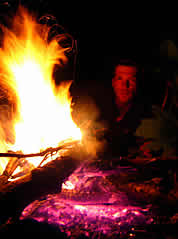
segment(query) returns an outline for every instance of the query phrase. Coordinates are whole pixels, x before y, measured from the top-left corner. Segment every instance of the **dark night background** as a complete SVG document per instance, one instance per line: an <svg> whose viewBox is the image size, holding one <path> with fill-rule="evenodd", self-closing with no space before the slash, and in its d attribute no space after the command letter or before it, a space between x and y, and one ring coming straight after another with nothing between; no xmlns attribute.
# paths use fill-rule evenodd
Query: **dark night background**
<svg viewBox="0 0 178 239"><path fill-rule="evenodd" d="M10 16L14 13L20 2L39 17L50 14L56 17L57 23L63 26L66 32L70 34L77 41L77 54L71 55L69 62L65 67L56 69L54 74L57 84L62 80L74 80L71 89L71 93L74 100L81 96L81 102L85 96L92 97L98 108L102 111L106 111L104 115L113 114L105 110L111 107L111 101L110 92L112 87L111 82L114 70L114 66L118 63L120 59L127 59L135 61L141 67L144 72L142 82L143 90L143 95L147 95L146 101L151 103L161 104L163 100L165 92L165 83L169 69L167 61L167 57L166 40L171 40L176 41L176 32L170 32L162 31L161 26L165 23L159 24L159 19L156 15L154 18L154 11L147 7L143 9L135 4L119 2L118 5L116 1L104 2L88 1L77 3L76 1L70 2L65 1L43 0L34 1L30 0L12 0L8 1L2 0L0 7L0 19L2 23ZM162 57L160 54L161 44L166 49Z"/></svg>
<svg viewBox="0 0 178 239"><path fill-rule="evenodd" d="M0 6L1 19L5 15L9 15L9 13L15 9L19 2L31 9L39 15L51 14L57 18L58 23L62 25L66 30L70 34L77 40L78 48L77 65L78 77L77 79L82 81L87 80L110 80L113 65L118 61L118 58L127 58L132 59L141 64L149 70L155 67L160 67L160 46L162 42L171 38L176 41L175 33L162 31L161 26L158 21L159 17L154 16L154 11L150 12L148 5L143 12L142 6L133 5L129 3L123 4L112 1L104 3L102 2L87 1L79 3L73 2L51 0L51 1L40 0L36 1L24 0L19 1L15 0L5 1L3 0Z"/></svg>
<svg viewBox="0 0 178 239"><path fill-rule="evenodd" d="M173 45L178 45L178 38L176 32L169 32L163 28L164 22L160 24L161 20L153 10L150 11L145 3L144 11L140 6L136 6L135 3L125 3L124 7L121 2L113 1L100 2L94 1L70 2L70 1L24 0L18 1L14 0L6 1L2 0L0 4L0 22L4 22L4 17L10 16L14 11L20 2L36 13L39 17L43 15L50 14L56 17L57 21L77 42L77 55L72 56L70 62L62 69L57 69L55 75L57 83L61 80L74 80L71 90L71 92L75 98L79 97L84 98L88 96L93 98L93 99L100 109L105 111L105 108L110 107L110 102L107 106L107 96L108 88L112 87L111 82L115 65L122 59L129 59L135 61L143 70L143 95L147 96L145 99L147 103L161 105L163 101L166 87L166 82L169 77L172 78L176 70L176 61L174 57L168 60L168 39ZM58 237L57 232L46 225L36 225L34 221L34 230L52 235L54 239ZM24 230L29 230L27 221L27 227L24 223ZM31 233L33 237L33 228Z"/></svg>
<svg viewBox="0 0 178 239"><path fill-rule="evenodd" d="M50 14L56 17L59 24L63 26L66 31L77 41L78 54L75 65L72 60L64 70L58 70L59 76L56 78L72 80L75 72L75 83L85 88L93 88L94 81L99 85L109 87L114 69L114 65L118 63L119 59L131 59L142 66L144 70L145 88L147 92L151 93L155 102L160 102L160 97L163 97L165 82L165 74L169 71L167 63L167 55L160 56L160 46L167 40L177 41L175 32L162 31L164 23L160 24L162 19L157 15L155 10L148 6L143 6L124 2L108 1L104 2L88 1L77 3L76 1L70 2L65 1L43 0L34 1L30 0L14 0L6 1L2 0L0 7L0 13L1 19L4 19L4 15L7 16L14 12L19 2L26 6L39 16Z"/></svg>

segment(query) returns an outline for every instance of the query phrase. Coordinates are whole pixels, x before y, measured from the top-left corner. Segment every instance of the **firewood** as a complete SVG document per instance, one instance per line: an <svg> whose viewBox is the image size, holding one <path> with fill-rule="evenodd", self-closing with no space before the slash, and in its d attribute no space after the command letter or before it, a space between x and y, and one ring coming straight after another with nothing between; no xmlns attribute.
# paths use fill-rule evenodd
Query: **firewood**
<svg viewBox="0 0 178 239"><path fill-rule="evenodd" d="M6 176L7 180L8 180L8 179L13 173L18 166L19 164L19 158L17 158L11 157L11 159L10 157L7 165L3 173L3 176Z"/></svg>
<svg viewBox="0 0 178 239"><path fill-rule="evenodd" d="M22 158L26 158L35 157L44 156L49 153L57 152L57 151L76 145L74 144L78 144L80 142L77 140L75 141L70 142L65 142L59 145L58 147L54 148L48 148L45 150L39 153L26 154L18 153L20 152L15 153L11 152L5 153L0 153L0 157L9 157Z"/></svg>
<svg viewBox="0 0 178 239"><path fill-rule="evenodd" d="M9 158L8 163L3 173L0 177L0 185L3 184L7 183L8 179L10 178L14 179L14 178L23 176L30 172L34 167L34 166L25 159L29 158L38 157L43 157L42 161L41 162L38 166L38 167L41 166L48 157L50 155L56 154L58 151L62 150L78 145L79 141L77 140L73 141L69 141L69 142L62 141L58 147L54 148L48 148L45 150L38 153L26 154L24 154L20 151L16 152L10 151L7 152L9 153L0 153L0 157L7 157ZM14 172L19 165L22 169L23 167L23 171L20 172L14 175L13 176Z"/></svg>
<svg viewBox="0 0 178 239"><path fill-rule="evenodd" d="M28 174L15 181L9 182L5 184L0 184L0 224L4 223L10 218L18 218L25 207L30 203L36 199L38 199L48 194L51 194L59 192L63 181L74 171L79 164L80 160L74 155L63 156L48 163L42 167L39 167L33 170Z"/></svg>

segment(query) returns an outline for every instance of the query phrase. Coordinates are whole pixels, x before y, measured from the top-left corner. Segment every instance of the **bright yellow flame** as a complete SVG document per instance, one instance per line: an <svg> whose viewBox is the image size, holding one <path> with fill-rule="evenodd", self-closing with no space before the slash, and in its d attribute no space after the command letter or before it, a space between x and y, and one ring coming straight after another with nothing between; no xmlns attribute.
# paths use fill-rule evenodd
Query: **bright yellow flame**
<svg viewBox="0 0 178 239"><path fill-rule="evenodd" d="M71 97L69 97L69 89L71 82L63 84L56 88L52 75L55 64L60 64L60 61L66 62L65 49L59 45L60 36L58 36L49 41L49 28L45 25L38 24L34 17L30 16L28 12L25 9L21 8L14 20L12 31L4 27L3 26L4 36L3 46L0 50L0 61L4 74L3 80L0 79L6 87L15 96L17 111L14 119L15 139L15 143L9 148L13 151L20 150L24 153L34 153L49 147L57 147L61 140L72 139L81 139L81 133L79 128L74 123L71 116ZM39 163L39 160L36 164L36 167Z"/></svg>

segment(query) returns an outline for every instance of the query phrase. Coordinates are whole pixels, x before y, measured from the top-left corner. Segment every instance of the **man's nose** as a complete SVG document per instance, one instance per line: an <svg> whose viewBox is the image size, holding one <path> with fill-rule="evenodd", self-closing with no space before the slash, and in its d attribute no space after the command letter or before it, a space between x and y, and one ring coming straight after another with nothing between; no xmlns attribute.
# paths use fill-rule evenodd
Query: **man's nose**
<svg viewBox="0 0 178 239"><path fill-rule="evenodd" d="M126 87L129 88L130 86L129 80L126 80Z"/></svg>

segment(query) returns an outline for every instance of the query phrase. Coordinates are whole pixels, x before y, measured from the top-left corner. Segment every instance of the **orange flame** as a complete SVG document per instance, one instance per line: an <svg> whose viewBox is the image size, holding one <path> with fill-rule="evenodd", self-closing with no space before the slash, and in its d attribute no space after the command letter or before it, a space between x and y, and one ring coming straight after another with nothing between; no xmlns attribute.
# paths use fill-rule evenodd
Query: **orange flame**
<svg viewBox="0 0 178 239"><path fill-rule="evenodd" d="M79 128L74 123L71 116L71 98L69 95L69 89L71 82L63 84L56 88L53 78L52 77L54 66L62 61L66 63L67 59L65 53L66 49L61 46L58 42L64 37L63 35L55 37L49 41L49 27L37 23L36 19L27 12L28 11L21 7L14 19L12 30L2 27L4 34L3 45L0 51L0 62L4 73L0 80L0 84L4 85L9 92L11 98L16 99L16 113L14 118L13 116L13 123L15 131L15 143L12 145L8 145L9 149L15 151L20 150L24 153L29 153L38 152L49 147L57 147L60 141L68 139L81 139L81 133ZM39 163L39 160L36 164L36 167Z"/></svg>

